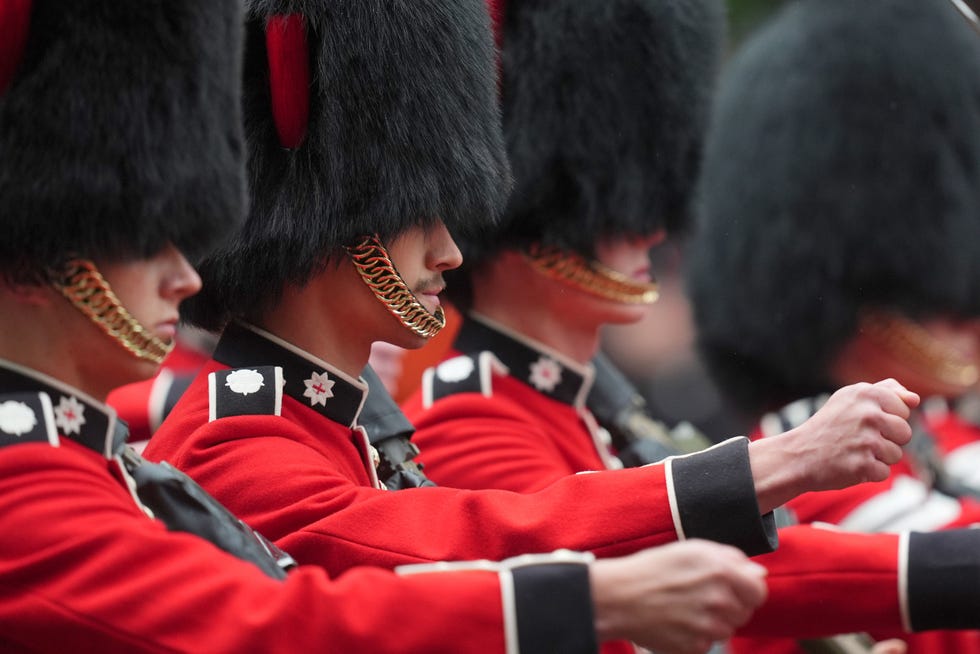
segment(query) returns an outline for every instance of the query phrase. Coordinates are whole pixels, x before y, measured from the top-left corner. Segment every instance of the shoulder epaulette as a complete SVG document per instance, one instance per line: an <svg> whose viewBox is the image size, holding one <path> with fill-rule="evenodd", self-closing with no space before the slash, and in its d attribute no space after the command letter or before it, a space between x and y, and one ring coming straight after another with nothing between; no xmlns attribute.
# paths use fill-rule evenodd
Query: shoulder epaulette
<svg viewBox="0 0 980 654"><path fill-rule="evenodd" d="M20 393L0 394L0 447L28 442L44 442L56 447L60 445L52 404L49 395L43 391L33 393Z"/></svg>
<svg viewBox="0 0 980 654"><path fill-rule="evenodd" d="M508 368L490 351L484 351L479 353L462 355L447 360L432 368L427 369L423 374L422 384L423 402L424 408L428 408L437 400L459 393L480 393L486 397L492 397L492 378L494 374L508 374Z"/></svg>
<svg viewBox="0 0 980 654"><path fill-rule="evenodd" d="M209 387L209 421L232 416L259 415L281 415L282 400L284 383L282 368L277 366L265 366L212 372L208 375Z"/></svg>

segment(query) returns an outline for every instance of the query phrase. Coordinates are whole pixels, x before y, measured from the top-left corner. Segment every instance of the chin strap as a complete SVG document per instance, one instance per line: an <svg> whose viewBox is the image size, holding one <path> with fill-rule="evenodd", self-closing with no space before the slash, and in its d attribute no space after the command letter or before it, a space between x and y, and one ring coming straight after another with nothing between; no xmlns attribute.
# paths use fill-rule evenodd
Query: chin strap
<svg viewBox="0 0 980 654"><path fill-rule="evenodd" d="M553 248L544 248L534 247L525 255L535 270L544 275L597 297L625 304L652 304L658 299L659 294L657 282L638 282L596 261L587 260L579 254Z"/></svg>
<svg viewBox="0 0 980 654"><path fill-rule="evenodd" d="M87 260L77 259L68 262L61 274L53 280L54 287L104 332L137 358L159 364L174 347L174 342L165 342L146 330L125 308L92 262Z"/></svg>
<svg viewBox="0 0 980 654"><path fill-rule="evenodd" d="M376 236L366 236L357 245L347 248L347 252L361 278L374 294L399 321L402 325L415 334L427 339L436 335L447 323L442 307L438 307L435 313L430 313L418 300L405 283L395 268L386 249Z"/></svg>
<svg viewBox="0 0 980 654"><path fill-rule="evenodd" d="M900 316L875 314L869 314L861 318L860 330L891 355L919 373L930 377L944 384L966 390L976 385L980 378L980 370L974 361L964 357L956 350L932 335L919 324Z"/></svg>

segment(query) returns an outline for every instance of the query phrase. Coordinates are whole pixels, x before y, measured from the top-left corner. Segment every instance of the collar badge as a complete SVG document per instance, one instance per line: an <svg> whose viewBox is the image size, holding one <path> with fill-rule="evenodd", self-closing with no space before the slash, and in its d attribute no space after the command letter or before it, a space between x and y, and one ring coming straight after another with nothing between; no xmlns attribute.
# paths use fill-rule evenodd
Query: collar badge
<svg viewBox="0 0 980 654"><path fill-rule="evenodd" d="M442 382L453 383L462 381L468 378L473 372L475 367L471 357L461 356L446 361L438 365L436 369L436 375Z"/></svg>
<svg viewBox="0 0 980 654"><path fill-rule="evenodd" d="M13 401L7 401L0 404L0 431L12 435L19 437L33 430L37 423L37 419L34 411L28 405L21 402Z"/></svg>
<svg viewBox="0 0 980 654"><path fill-rule="evenodd" d="M62 431L66 435L74 433L80 434L81 430L81 426L85 424L86 420L84 417L84 406L75 396L69 397L61 396L58 406L54 408L55 419L55 423Z"/></svg>
<svg viewBox="0 0 980 654"><path fill-rule="evenodd" d="M334 386L335 382L329 379L328 372L319 373L313 372L311 378L304 381L306 388L303 394L304 397L309 398L311 406L319 404L325 406L326 400L333 397L332 387Z"/></svg>
<svg viewBox="0 0 980 654"><path fill-rule="evenodd" d="M233 372L228 375L226 379L225 385L234 392L245 396L259 391L264 385L264 376L256 370L246 369L241 369Z"/></svg>
<svg viewBox="0 0 980 654"><path fill-rule="evenodd" d="M530 365L530 383L538 390L544 392L552 392L561 381L562 371L561 366L554 360L546 356L542 356L538 360Z"/></svg>

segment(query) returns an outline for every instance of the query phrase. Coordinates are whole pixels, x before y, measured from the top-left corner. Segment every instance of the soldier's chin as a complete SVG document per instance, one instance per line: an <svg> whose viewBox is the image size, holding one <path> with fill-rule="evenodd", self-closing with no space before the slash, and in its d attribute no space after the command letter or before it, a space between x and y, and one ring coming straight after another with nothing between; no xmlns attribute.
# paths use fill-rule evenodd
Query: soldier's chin
<svg viewBox="0 0 980 654"><path fill-rule="evenodd" d="M157 375L162 365L145 359L137 359L138 372L135 379L132 381L144 381Z"/></svg>
<svg viewBox="0 0 980 654"><path fill-rule="evenodd" d="M390 343L408 350L416 350L422 348L433 338L420 335L413 331L409 328L402 325L401 333L401 338L396 342Z"/></svg>

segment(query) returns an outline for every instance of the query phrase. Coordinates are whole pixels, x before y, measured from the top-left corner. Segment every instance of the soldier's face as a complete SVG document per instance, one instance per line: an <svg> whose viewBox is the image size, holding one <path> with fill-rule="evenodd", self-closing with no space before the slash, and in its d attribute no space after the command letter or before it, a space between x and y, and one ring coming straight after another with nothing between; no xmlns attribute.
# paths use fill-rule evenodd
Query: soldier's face
<svg viewBox="0 0 980 654"><path fill-rule="evenodd" d="M94 262L123 305L143 327L162 340L168 342L174 340L179 314L178 309L180 302L198 292L201 287L201 280L196 271L174 245L168 245L151 258L117 262Z"/></svg>
<svg viewBox="0 0 980 654"><path fill-rule="evenodd" d="M426 227L414 227L404 232L387 245L388 252L397 271L408 287L429 313L433 313L440 305L439 295L446 286L441 273L461 266L462 256L455 242L442 221Z"/></svg>
<svg viewBox="0 0 980 654"><path fill-rule="evenodd" d="M440 221L426 227L417 226L404 231L384 246L398 276L414 297L416 308L420 307L429 314L435 314L441 303L439 295L446 286L441 273L459 266L462 261L460 252L445 226ZM370 297L369 311L364 328L371 336L371 341L382 341L405 348L419 348L429 340L417 334L399 320L376 297ZM408 314L425 315L420 311L409 311ZM361 295L368 297L371 293L360 291ZM392 293L390 288L384 295L390 297ZM361 283L362 290L367 291L367 286Z"/></svg>
<svg viewBox="0 0 980 654"><path fill-rule="evenodd" d="M169 244L151 258L122 261L94 261L99 271L106 280L122 306L152 335L167 343L172 342L176 334L180 302L201 290L201 278L175 246ZM93 365L105 367L106 376L115 371L117 377L134 377L120 382L125 383L154 374L158 366L154 363L138 359L110 338L100 333L98 340L88 339L102 353Z"/></svg>
<svg viewBox="0 0 980 654"><path fill-rule="evenodd" d="M650 282L652 278L650 259L650 250L665 239L666 233L662 230L649 235L638 237L622 237L602 239L597 243L596 253L598 261L604 265L638 282Z"/></svg>
<svg viewBox="0 0 980 654"><path fill-rule="evenodd" d="M661 230L648 235L636 237L622 237L601 239L596 246L596 257L599 262L609 268L624 275L634 281L644 283L652 281L654 277L651 267L650 250L664 241L666 236L665 231ZM630 324L640 321L649 314L651 304L627 304L610 300L595 299L600 305L597 310L600 314L600 322L614 324Z"/></svg>
<svg viewBox="0 0 980 654"><path fill-rule="evenodd" d="M845 384L867 381L871 382L891 377L896 379L911 390L923 396L957 397L969 391L976 392L980 378L980 319L955 319L947 317L935 317L918 322L905 318L889 317L872 328L862 327L836 357L830 369L835 381Z"/></svg>

